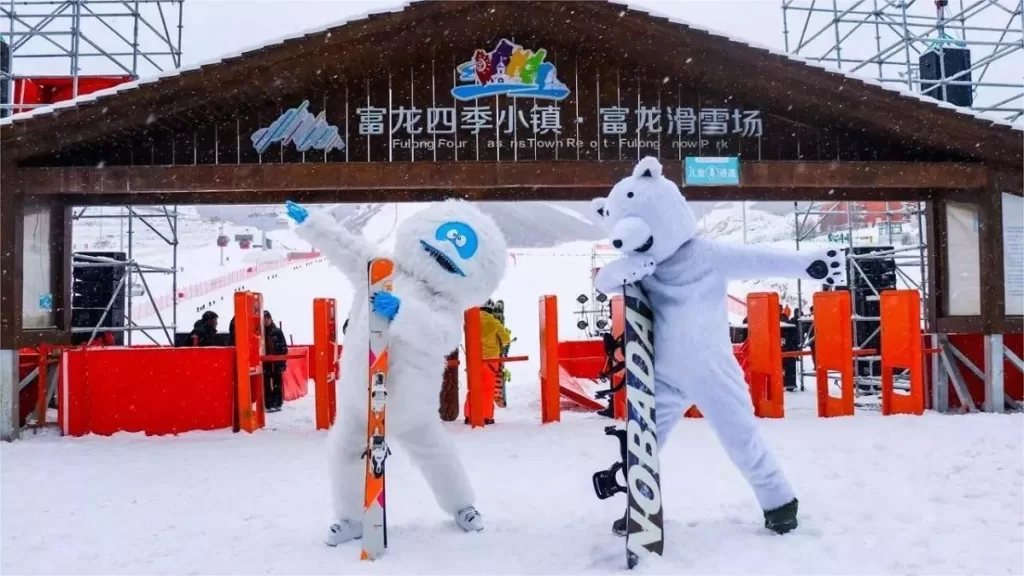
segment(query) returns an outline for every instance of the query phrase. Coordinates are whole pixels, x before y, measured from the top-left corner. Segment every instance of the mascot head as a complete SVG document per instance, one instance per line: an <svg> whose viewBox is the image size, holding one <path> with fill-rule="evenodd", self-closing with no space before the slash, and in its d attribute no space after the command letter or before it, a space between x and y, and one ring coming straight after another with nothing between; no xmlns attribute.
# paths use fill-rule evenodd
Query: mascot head
<svg viewBox="0 0 1024 576"><path fill-rule="evenodd" d="M662 175L662 167L658 160L652 157L645 157L636 166L631 176L625 178L615 185L607 197L594 199L590 204L598 222L602 223L614 247L627 255L647 255L660 263L676 252L678 248L696 235L696 221L685 199L676 184Z"/></svg>
<svg viewBox="0 0 1024 576"><path fill-rule="evenodd" d="M495 222L471 204L460 200L449 200L433 204L404 221L399 227L396 237L395 254L396 263L435 292L462 306L469 307L483 304L495 291L504 275L508 257L506 241Z"/></svg>

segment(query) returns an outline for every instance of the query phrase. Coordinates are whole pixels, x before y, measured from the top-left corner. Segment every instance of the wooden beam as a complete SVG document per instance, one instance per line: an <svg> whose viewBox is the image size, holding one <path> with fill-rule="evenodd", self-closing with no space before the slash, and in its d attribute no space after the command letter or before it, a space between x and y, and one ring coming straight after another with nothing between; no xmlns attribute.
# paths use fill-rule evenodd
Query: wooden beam
<svg viewBox="0 0 1024 576"><path fill-rule="evenodd" d="M131 195L134 203L164 202L182 194L197 202L263 202L281 195L331 195L333 201L360 201L368 196L379 201L418 200L449 196L465 196L483 200L578 199L602 194L632 170L633 162L367 163L331 163L116 167L24 168L16 169L17 188L36 196L55 195L80 197L68 200L85 203L105 203L103 196ZM969 164L781 162L743 162L740 186L683 188L689 200L738 198L765 199L913 199L927 197L936 190L985 188L987 178L984 166ZM677 183L683 170L679 163L665 164L665 176Z"/></svg>

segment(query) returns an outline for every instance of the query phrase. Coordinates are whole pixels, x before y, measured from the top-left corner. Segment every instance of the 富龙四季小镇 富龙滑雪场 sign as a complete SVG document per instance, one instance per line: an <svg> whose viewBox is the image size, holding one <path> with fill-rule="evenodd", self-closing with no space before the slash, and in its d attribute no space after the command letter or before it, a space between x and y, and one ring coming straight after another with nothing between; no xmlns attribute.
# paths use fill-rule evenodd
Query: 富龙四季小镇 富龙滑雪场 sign
<svg viewBox="0 0 1024 576"><path fill-rule="evenodd" d="M576 114L576 108L561 104L571 91L559 77L555 65L546 61L547 51L541 48L534 51L502 38L492 50L476 49L469 60L456 67L456 82L449 92L455 101L450 105L415 105L410 94L409 103L393 102L384 107L362 98L355 103L352 121L333 119L345 132L327 123L324 112L314 117L308 110L308 101L284 113L269 127L254 133L251 140L260 154L274 142L294 143L297 150L343 150L348 137L387 137L392 148L464 148L471 138L478 147L521 148L539 147L602 148L617 147L659 149L727 149L725 137L760 138L764 130L761 111L737 108L650 104L638 103L634 106L597 102L596 115Z"/></svg>

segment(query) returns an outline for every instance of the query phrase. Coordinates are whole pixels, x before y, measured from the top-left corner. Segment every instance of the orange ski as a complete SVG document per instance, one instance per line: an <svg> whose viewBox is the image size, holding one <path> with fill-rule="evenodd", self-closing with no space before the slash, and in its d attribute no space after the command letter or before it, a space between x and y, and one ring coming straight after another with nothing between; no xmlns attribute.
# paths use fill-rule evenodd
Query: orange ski
<svg viewBox="0 0 1024 576"><path fill-rule="evenodd" d="M378 258L369 263L368 285L370 298L368 315L369 333L369 365L367 447L364 456L366 461L363 526L361 560L372 560L382 555L387 548L384 463L389 451L385 437L385 422L388 376L389 320L372 311L372 296L379 291L391 292L394 269L394 263L388 259Z"/></svg>

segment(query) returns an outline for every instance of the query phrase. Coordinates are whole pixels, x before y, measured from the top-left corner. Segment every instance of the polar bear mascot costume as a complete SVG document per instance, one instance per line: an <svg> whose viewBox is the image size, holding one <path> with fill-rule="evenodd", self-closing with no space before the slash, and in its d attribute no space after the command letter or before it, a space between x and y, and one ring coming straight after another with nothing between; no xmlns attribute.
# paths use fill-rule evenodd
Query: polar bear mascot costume
<svg viewBox="0 0 1024 576"><path fill-rule="evenodd" d="M453 200L433 204L403 222L397 231L394 254L387 254L345 229L326 211L310 213L297 204L288 202L288 214L299 223L295 233L321 251L328 261L342 271L354 286L353 305L349 313L340 378L337 384L338 413L336 422L328 434L329 466L335 521L330 527L325 543L332 546L361 537L362 528L367 416L368 348L368 308L390 320L388 431L423 474L441 508L453 516L459 527L468 532L483 529L482 517L474 507L475 494L454 445L437 417L437 405L447 355L461 343L464 310L484 303L496 289L504 275L507 261L507 243L495 222L469 203ZM396 266L392 293L368 294L368 262L377 257L390 257Z"/></svg>
<svg viewBox="0 0 1024 576"><path fill-rule="evenodd" d="M764 513L766 527L782 534L796 528L797 502L794 492L758 431L748 386L732 349L728 331L727 281L731 279L786 278L804 277L836 285L846 269L842 253L833 250L819 254L774 251L742 245L723 243L697 237L696 220L678 187L662 175L662 165L653 157L641 159L632 174L615 185L607 197L592 200L592 210L605 228L612 243L625 256L604 266L595 277L596 288L606 294L620 293L625 283L639 282L649 296L654 311L656 424L661 447L686 410L695 403L734 463L751 486ZM625 534L625 517L612 526L616 533Z"/></svg>

